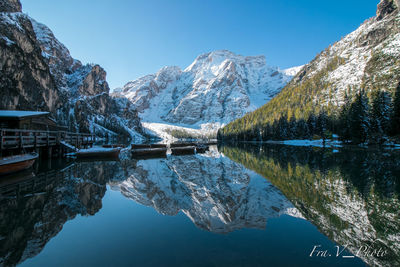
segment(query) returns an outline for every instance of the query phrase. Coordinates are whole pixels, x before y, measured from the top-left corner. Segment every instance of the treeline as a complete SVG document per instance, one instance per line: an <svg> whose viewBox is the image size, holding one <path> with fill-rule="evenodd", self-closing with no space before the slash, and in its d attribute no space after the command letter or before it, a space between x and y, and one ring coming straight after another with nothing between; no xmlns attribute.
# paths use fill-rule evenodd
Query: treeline
<svg viewBox="0 0 400 267"><path fill-rule="evenodd" d="M258 123L249 127L237 127L233 128L225 127L218 132L218 139L222 140L243 141L283 140L298 139L331 139L335 133L341 141L357 144L365 143L374 144L379 144L387 141L388 137L394 137L400 135L400 83L393 97L388 92L379 90L373 91L369 97L363 89L359 91L351 98L347 92L341 109L336 112L332 112L328 115L327 111L321 108L318 114L311 113L307 119L296 119L294 115L289 118L285 114L271 123Z"/></svg>
<svg viewBox="0 0 400 267"><path fill-rule="evenodd" d="M216 137L216 133L200 134L193 133L180 129L166 129L165 132L169 134L175 138L180 139L202 139L206 140L211 139L215 139Z"/></svg>

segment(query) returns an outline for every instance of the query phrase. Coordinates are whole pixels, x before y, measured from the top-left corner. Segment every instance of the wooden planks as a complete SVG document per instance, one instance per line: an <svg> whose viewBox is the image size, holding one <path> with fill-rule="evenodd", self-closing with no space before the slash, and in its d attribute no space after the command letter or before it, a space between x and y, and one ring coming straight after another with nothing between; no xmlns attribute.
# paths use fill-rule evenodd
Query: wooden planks
<svg viewBox="0 0 400 267"><path fill-rule="evenodd" d="M7 129L0 129L1 150L16 149L32 148L43 147L49 147L59 145L61 141L71 144L82 146L92 145L95 141L95 136L90 134L74 133L65 132L57 131L43 131L29 130Z"/></svg>

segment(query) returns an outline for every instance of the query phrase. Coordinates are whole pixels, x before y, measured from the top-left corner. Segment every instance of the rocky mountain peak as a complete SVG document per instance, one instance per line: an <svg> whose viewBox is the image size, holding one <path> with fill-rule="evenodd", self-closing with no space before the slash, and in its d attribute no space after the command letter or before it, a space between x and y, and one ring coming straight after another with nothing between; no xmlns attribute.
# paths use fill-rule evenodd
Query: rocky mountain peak
<svg viewBox="0 0 400 267"><path fill-rule="evenodd" d="M80 95L93 96L104 93L108 94L110 89L106 80L106 72L102 67L98 65L94 65L82 83L81 88L80 86L79 91Z"/></svg>
<svg viewBox="0 0 400 267"><path fill-rule="evenodd" d="M253 67L261 67L266 65L266 61L265 56L261 55L262 56L244 56L236 54L228 50L218 50L203 54L197 57L193 63L183 71L188 72L195 72L201 69L209 69L216 70L219 66L222 68L233 65L229 63L244 65L250 65Z"/></svg>
<svg viewBox="0 0 400 267"><path fill-rule="evenodd" d="M19 0L1 0L0 3L0 12L22 12L22 6Z"/></svg>
<svg viewBox="0 0 400 267"><path fill-rule="evenodd" d="M242 56L226 50L219 50L199 55L184 71L177 67L166 67L154 74L148 75L128 83L121 89L115 90L113 95L127 98L137 109L144 125L153 132L164 138L171 138L163 133L170 131L170 127L183 127L198 130L200 134L215 132L220 126L242 116L247 112L252 111L266 103L286 85L297 72L298 68L287 71L266 65L265 56Z"/></svg>
<svg viewBox="0 0 400 267"><path fill-rule="evenodd" d="M0 68L1 72L0 85L0 109L6 109L37 110L50 111L59 124L68 126L70 130L84 132L93 131L102 136L111 134L128 136L139 139L143 138L142 131L136 111L128 101L123 99L115 99L109 96L109 88L106 78L106 72L101 66L94 64L83 64L78 60L73 58L65 45L58 41L51 30L47 26L36 21L27 15L21 12L21 5L19 1L13 0L0 0Z"/></svg>
<svg viewBox="0 0 400 267"><path fill-rule="evenodd" d="M398 12L399 10L400 4L400 0L381 0L379 4L378 5L376 18L378 21L382 19L386 16L396 11Z"/></svg>

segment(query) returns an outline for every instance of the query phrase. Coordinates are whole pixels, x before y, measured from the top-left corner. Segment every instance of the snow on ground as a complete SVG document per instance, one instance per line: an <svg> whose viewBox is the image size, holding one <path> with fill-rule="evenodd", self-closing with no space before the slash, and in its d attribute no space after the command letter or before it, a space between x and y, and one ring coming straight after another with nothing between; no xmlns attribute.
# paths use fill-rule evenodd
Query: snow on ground
<svg viewBox="0 0 400 267"><path fill-rule="evenodd" d="M200 129L196 129L192 128L179 126L163 123L158 123L142 122L142 126L147 130L149 134L157 136L161 138L166 141L174 141L179 139L174 137L169 133L174 130L182 131L188 134L194 138L200 138L203 136L215 136L219 128L223 126L219 123L211 124L204 124L200 125Z"/></svg>
<svg viewBox="0 0 400 267"><path fill-rule="evenodd" d="M63 141L60 141L60 143L72 150L75 151L77 151L77 148L74 146L67 143Z"/></svg>
<svg viewBox="0 0 400 267"><path fill-rule="evenodd" d="M305 146L324 147L342 147L342 142L341 142L337 140L325 140L325 145L322 139L318 139L320 140L295 140L275 141L265 141L265 143L276 144L282 144L294 146Z"/></svg>
<svg viewBox="0 0 400 267"><path fill-rule="evenodd" d="M94 152L92 153L99 152L111 152L119 149L121 148L112 148L96 147L91 147L93 148L84 149L80 149L79 152Z"/></svg>
<svg viewBox="0 0 400 267"><path fill-rule="evenodd" d="M281 144L295 146L307 146L318 147L337 148L341 147L344 145L341 141L337 140L331 140L327 139L324 144L323 139L318 139L320 140L293 140L277 141L269 140L271 141L266 141L263 143L276 144ZM394 150L396 149L400 149L400 145L388 142L386 143L380 145L380 146L385 148L386 149L390 149ZM365 144L361 144L358 146L363 147L369 147ZM334 148L333 153L336 153L340 151Z"/></svg>

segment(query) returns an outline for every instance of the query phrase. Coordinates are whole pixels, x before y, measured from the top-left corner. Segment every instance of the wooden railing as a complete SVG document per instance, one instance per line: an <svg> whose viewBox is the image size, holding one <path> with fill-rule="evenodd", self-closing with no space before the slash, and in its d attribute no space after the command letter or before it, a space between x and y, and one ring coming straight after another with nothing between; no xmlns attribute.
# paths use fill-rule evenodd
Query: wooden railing
<svg viewBox="0 0 400 267"><path fill-rule="evenodd" d="M48 131L9 129L0 129L0 146L1 150L14 149L34 148L55 146L60 144L61 142L65 142L76 147L79 147L93 144L96 140L94 135L90 134L76 133L67 132L63 131Z"/></svg>
<svg viewBox="0 0 400 267"><path fill-rule="evenodd" d="M16 174L14 178L7 181L2 180L2 184L0 184L0 200L3 198L10 198L14 199L15 197L32 195L46 192L46 188L50 185L61 181L68 177L72 177L74 172L76 172L82 166L74 164L71 164L65 168L61 170L55 170L55 169L40 173L36 175L31 172L27 172Z"/></svg>

